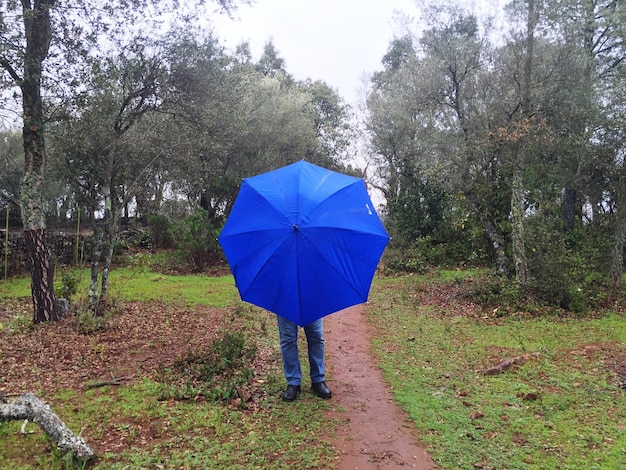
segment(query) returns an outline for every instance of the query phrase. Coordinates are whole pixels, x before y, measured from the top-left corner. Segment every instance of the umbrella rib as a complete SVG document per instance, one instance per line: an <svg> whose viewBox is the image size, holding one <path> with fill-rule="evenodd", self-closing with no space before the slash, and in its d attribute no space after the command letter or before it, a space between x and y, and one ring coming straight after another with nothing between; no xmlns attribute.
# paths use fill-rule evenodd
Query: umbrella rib
<svg viewBox="0 0 626 470"><path fill-rule="evenodd" d="M324 198L317 201L315 205L309 213L310 214L315 212L315 210L319 208L325 202L332 197L335 197L338 193L343 191L355 185L360 183L360 179L355 179L355 180L345 185L338 188L332 192L326 195ZM311 196L316 193L314 192L309 195ZM318 185L318 189L319 187L322 185Z"/></svg>
<svg viewBox="0 0 626 470"><path fill-rule="evenodd" d="M281 243L277 244L275 249L269 253L265 261L261 265L254 276L248 284L248 288L253 285L264 269L268 264L272 258L280 249L287 240L290 233ZM247 293L247 289L242 295Z"/></svg>
<svg viewBox="0 0 626 470"><path fill-rule="evenodd" d="M316 244L310 243L311 247L313 248L320 258L324 260L329 267L343 279L346 279L337 268L335 264L331 263L327 256L324 255L323 252L318 249ZM367 233L361 231L341 228L343 229L331 228L334 230L343 230L351 232L362 233ZM348 283L353 291L361 297L362 297L359 291L352 285ZM299 268L298 270L298 287L300 290ZM345 250L341 250L341 251L345 253ZM323 227L315 227L318 228L325 228ZM365 297L364 301L368 300Z"/></svg>
<svg viewBox="0 0 626 470"><path fill-rule="evenodd" d="M301 299L302 299L301 279L300 272L300 257L296 255L296 264L295 268L296 274L297 298L299 299L298 306L298 312L299 324L303 324L303 307ZM302 236L297 225L295 227L295 234L299 236L295 236L296 250L296 254L299 253L299 246L301 243L300 237ZM295 223L299 224L301 219L300 208L300 199L296 197L296 214L299 214L298 219ZM300 187L302 183L302 173L300 173L298 180L298 189L296 194L300 194Z"/></svg>

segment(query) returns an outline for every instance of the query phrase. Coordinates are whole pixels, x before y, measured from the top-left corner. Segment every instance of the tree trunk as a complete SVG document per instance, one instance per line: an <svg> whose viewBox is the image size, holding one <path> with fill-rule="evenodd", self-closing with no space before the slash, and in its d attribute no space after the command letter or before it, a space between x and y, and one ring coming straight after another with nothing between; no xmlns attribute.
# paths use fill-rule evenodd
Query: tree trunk
<svg viewBox="0 0 626 470"><path fill-rule="evenodd" d="M497 229L495 224L485 215L484 211L480 210L480 206L476 197L469 191L464 191L464 195L469 202L475 212L478 216L484 228L493 247L496 257L497 272L504 276L508 276L509 274L508 262L506 252L504 237Z"/></svg>
<svg viewBox="0 0 626 470"><path fill-rule="evenodd" d="M567 231L572 231L575 227L576 217L577 195L577 190L566 186L563 191L563 194L561 206L561 212L564 223Z"/></svg>
<svg viewBox="0 0 626 470"><path fill-rule="evenodd" d="M22 94L23 114L23 142L25 154L25 169L20 189L20 203L27 247L30 259L32 294L34 309L34 323L58 319L58 315L53 286L53 267L50 252L46 244L45 229L45 217L43 203L42 187L46 162L46 155L44 137L44 118L41 94L41 78L43 63L47 56L51 39L51 27L50 10L55 4L55 0L43 0L36 2L33 10L29 9L30 2L24 2L24 21L26 44L23 79L19 82Z"/></svg>
<svg viewBox="0 0 626 470"><path fill-rule="evenodd" d="M517 161L513 173L512 191L511 202L512 224L512 244L516 278L519 285L525 287L528 282L528 271L524 240L524 218L522 174L521 162Z"/></svg>
<svg viewBox="0 0 626 470"><path fill-rule="evenodd" d="M98 222L96 221L94 225L94 231L95 247L94 245L91 261L91 265L90 278L88 290L88 297L89 307L97 314L99 307L98 280L99 276L99 262L101 258L104 247L104 230L102 226L104 222Z"/></svg>
<svg viewBox="0 0 626 470"><path fill-rule="evenodd" d="M92 258L91 276L89 288L89 303L96 316L103 314L106 307L106 303L108 292L108 287L109 271L112 258L118 230L117 230L121 209L114 203L115 197L112 193L113 172L115 156L115 152L111 151L108 156L107 168L102 188L104 200L104 212L103 219L98 225L96 244ZM104 254L103 268L100 294L97 290L98 280L98 265L103 255Z"/></svg>
<svg viewBox="0 0 626 470"><path fill-rule="evenodd" d="M30 262L31 282L31 287L34 310L34 315L33 322L36 324L41 322L56 321L60 318L60 313L54 293L54 269L45 239L45 232L42 228L37 230L26 230L24 234Z"/></svg>
<svg viewBox="0 0 626 470"><path fill-rule="evenodd" d="M514 151L511 202L512 230L512 246L516 280L520 286L526 287L528 280L528 268L524 240L524 198L523 189L524 155L521 150ZM527 33L526 39L527 49L527 55L524 64L524 80L522 84L521 109L523 118L531 119L533 111L533 101L532 92L534 51L535 39L534 34L538 18L538 13L536 9L534 0L528 0Z"/></svg>
<svg viewBox="0 0 626 470"><path fill-rule="evenodd" d="M111 261L114 253L114 250L117 239L119 219L117 210L111 214L111 215L105 222L107 226L105 233L107 237L106 241L108 249L107 249L103 265L101 292L101 298L106 299L108 295L108 285Z"/></svg>
<svg viewBox="0 0 626 470"><path fill-rule="evenodd" d="M200 207L208 212L212 211L211 210L210 197L211 197L207 190L203 190L200 195L200 199L199 203Z"/></svg>
<svg viewBox="0 0 626 470"><path fill-rule="evenodd" d="M613 285L617 287L621 286L623 271L624 247L624 243L626 235L626 161L621 166L617 190L617 215L612 260L612 275Z"/></svg>
<svg viewBox="0 0 626 470"><path fill-rule="evenodd" d="M108 283L110 266L114 250L114 246L117 238L117 231L115 227L118 217L112 217L110 211L105 209L105 215L102 221L97 224L97 228L95 232L95 238L96 242L92 256L91 267L91 273L89 285L89 304L95 315L98 316L104 314L108 292ZM102 278L101 277L100 291L98 291L99 265L101 260L103 260Z"/></svg>

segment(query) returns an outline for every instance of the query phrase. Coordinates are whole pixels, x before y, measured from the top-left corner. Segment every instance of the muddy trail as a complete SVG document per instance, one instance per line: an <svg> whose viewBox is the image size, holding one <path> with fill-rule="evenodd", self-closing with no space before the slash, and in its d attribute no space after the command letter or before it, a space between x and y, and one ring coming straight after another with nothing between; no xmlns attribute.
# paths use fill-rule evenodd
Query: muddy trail
<svg viewBox="0 0 626 470"><path fill-rule="evenodd" d="M413 468L422 470L438 468L416 438L405 415L394 403L388 385L384 382L381 372L375 364L370 346L371 332L365 317L364 306L358 305L324 318L325 329L327 365L331 376L329 383L333 392L332 404L334 417L345 423L339 430L333 442L340 454L337 468L341 470L403 468Z"/></svg>

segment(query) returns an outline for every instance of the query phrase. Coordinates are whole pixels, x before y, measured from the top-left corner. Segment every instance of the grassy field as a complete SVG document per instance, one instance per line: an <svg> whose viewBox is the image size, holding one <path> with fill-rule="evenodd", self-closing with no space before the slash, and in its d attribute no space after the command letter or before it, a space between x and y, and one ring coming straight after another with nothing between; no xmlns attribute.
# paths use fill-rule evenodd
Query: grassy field
<svg viewBox="0 0 626 470"><path fill-rule="evenodd" d="M83 336L75 332L74 325L39 327L33 330L29 320L31 314L27 301L29 279L22 278L0 283L0 365L3 352L9 349L9 342L28 342L30 337L49 330L43 341L64 341L60 348L64 356L71 355L74 363L71 368L81 367L88 373L93 364L109 351L112 342L129 342L129 358L135 347L138 355L153 345L141 343L142 329L149 328L154 317L162 317L158 331L150 338L165 361L177 352L172 343L173 336L191 337L195 329L210 329L221 334L226 330L245 332L249 344L259 351L260 360L234 371L235 375L245 373L244 369L254 368L250 381L254 399L248 404L232 396L215 397L205 391L225 389L216 381L210 380L202 387L168 369L159 374L147 374L118 386L107 386L90 389L80 386L60 388L43 377L45 366L39 366L28 372L32 378L31 392L46 400L70 429L81 433L98 456L84 467L81 462L72 462L53 447L45 434L34 424L26 425L26 434L21 433L22 422L0 422L0 470L45 468L50 469L82 468L105 469L210 469L239 468L282 469L331 468L336 454L328 438L337 421L326 417L323 412L329 405L310 394L303 393L300 400L287 407L279 398L284 386L275 331L268 331L273 325L274 315L240 302L231 276L170 276L139 269L120 268L111 273L111 293L116 312L108 322L112 329ZM0 391L14 392L16 384L7 382L4 373L0 372ZM80 284L79 293L86 293L88 272L75 273ZM202 362L185 364L191 367L209 366ZM88 344L86 348L74 350L75 343ZM195 351L193 339L185 351ZM134 331L132 321L139 326Z"/></svg>
<svg viewBox="0 0 626 470"><path fill-rule="evenodd" d="M373 290L370 320L378 332L374 342L375 350L386 379L393 388L397 400L408 413L436 461L447 469L626 469L626 398L620 386L620 371L626 357L626 322L622 313L608 311L583 318L556 316L531 317L521 314L499 317L496 309L484 309L450 296L459 292L448 288L456 281L441 282L442 277L451 278L448 273L439 277L406 277L378 280ZM491 375L483 373L503 361L514 358L526 359L503 373ZM454 274L460 278L459 286L472 281L467 272Z"/></svg>
<svg viewBox="0 0 626 470"><path fill-rule="evenodd" d="M368 320L374 328L373 351L400 406L405 409L437 463L444 469L626 469L626 398L620 384L620 368L626 357L626 323L622 306L585 316L508 314L502 317L496 307L475 305L462 292L478 273L458 271L376 279L370 296ZM263 391L252 410L233 405L232 401L163 400L163 384L153 377L133 381L121 387L104 387L91 390L62 388L49 397L33 371L33 392L41 393L70 428L84 433L111 450L116 443L120 450L106 452L85 468L296 468L332 468L337 456L326 434L341 424L323 415L328 403L306 396L288 408L279 400L282 383L275 335L266 332L273 315L240 304L231 277L171 276L134 268L113 270L110 289L118 305L165 305L172 309L208 308L222 319L222 327L248 331L256 346L274 359L274 363L255 373L256 388ZM30 423L26 428L34 434L21 435L21 422L0 423L0 469L71 468L65 457L53 450L45 435ZM28 278L0 282L0 304L17 306L0 317L0 357L8 342L26 340L31 333L28 323L29 310L21 310L14 300L28 295ZM487 375L483 372L506 359L523 358L501 374ZM86 273L78 273L82 293L86 291ZM0 390L11 390L11 385L0 376ZM95 341L93 335L83 341Z"/></svg>

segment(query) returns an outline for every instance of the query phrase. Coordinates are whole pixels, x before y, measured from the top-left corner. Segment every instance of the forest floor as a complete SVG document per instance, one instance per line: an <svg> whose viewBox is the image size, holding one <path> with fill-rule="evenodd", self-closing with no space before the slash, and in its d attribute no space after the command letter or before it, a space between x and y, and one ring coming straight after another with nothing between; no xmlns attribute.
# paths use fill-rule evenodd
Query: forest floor
<svg viewBox="0 0 626 470"><path fill-rule="evenodd" d="M424 422L414 422L396 405L391 387L383 378L379 365L388 364L386 355L401 352L393 361L393 368L405 364L409 373L435 334L445 330L446 342L439 345L453 360L438 366L432 382L450 388L452 411L442 410L455 431L462 422L479 435L485 430L494 455L471 454L467 461L476 468L503 468L482 463L512 456L506 452L519 448L522 463L531 438L537 437L536 453L546 459L553 458L551 449L564 448L561 458L594 459L607 465L621 461L624 438L622 389L626 388L626 355L623 320L626 304L621 296L610 309L615 314L580 317L517 317L498 319L498 311L475 305L464 293L466 283L408 283L395 286L400 294L394 298L394 286L381 287L371 317L365 303L325 317L327 379L334 396L325 402L311 395L307 378L298 403L284 403L279 399L284 388L274 315L244 303L221 308L197 304L194 299L128 301L117 305L105 328L87 335L78 331L79 316L66 315L59 322L32 327L27 319L33 314L30 298L3 298L0 304L0 400L30 391L71 417L84 438L102 460L102 469L112 462L125 465L129 457L153 455L160 465L194 437L204 437L203 445L216 442L209 425L199 417L182 440L171 444L170 414L159 415L162 408L177 408L180 397L161 397L153 384L162 384L163 371L171 369L197 345L212 345L226 331L242 331L250 338L255 335L258 351L249 366L255 374L239 393L240 398L212 404L221 423L226 415L252 421L249 434L278 437L274 448L254 447L229 427L220 438L236 440L240 450L256 449L259 458L287 468L317 468L309 462L325 462L320 468L363 470L402 467L422 470L438 468L419 439L416 428L425 429ZM539 351L547 357L518 375L508 392L490 387L492 380L482 380L484 368L518 355L512 347L501 346L500 335L508 335L530 351ZM516 432L508 437L507 421L513 408L517 420L528 410L527 422L543 426L536 413L551 413L547 435L531 430L523 441ZM108 408L94 413L93 408L101 407L104 398L122 397L125 392L136 393L140 400L122 402L139 408L137 413L110 418ZM581 436L589 434L593 449L585 443L581 452L570 446L572 439L551 431L558 426L569 430L573 425ZM51 453L45 439L20 462L35 463L33 468L51 468L36 461L38 455ZM450 433L443 444L449 448L474 450L475 443L449 437L468 433ZM453 352L468 339L467 327L482 341L458 354L471 354L471 361ZM182 397L195 407L193 413L209 409L207 396ZM442 458L441 447L431 449L446 468L455 468L453 460ZM399 332L412 346L405 356L396 339ZM120 378L116 386L90 390L94 384ZM567 416L553 413L542 401L568 410ZM303 460L301 448L316 450L310 460ZM308 420L314 410L325 410L320 419ZM214 463L216 453L207 451L204 462ZM232 452L228 456L245 460L249 454ZM160 298L172 296L161 283ZM492 409L493 421L478 411ZM404 311L412 312L419 307L421 316L403 315ZM167 468L206 468L199 464ZM569 413L579 413L583 417L572 422ZM411 403L428 403L426 394ZM414 323L412 319L424 317L430 322ZM301 353L305 355L305 340L301 334ZM498 339L489 339L490 325ZM374 329L373 320L388 330ZM466 397L473 394L480 407ZM9 438L22 439L16 430ZM147 413L146 396L153 408ZM401 396L402 381L395 383ZM161 276L147 282L162 282ZM424 331L417 339L414 331ZM502 393L513 398L502 400Z"/></svg>
<svg viewBox="0 0 626 470"><path fill-rule="evenodd" d="M228 320L224 313L212 307L174 307L158 302L143 303L134 302L123 305L118 313L110 318L105 329L90 335L78 333L75 318L69 317L50 325L41 325L20 334L9 334L8 329L0 330L0 390L10 397L38 390L41 398L54 405L54 397L65 390L83 391L92 383L113 378L122 378L122 383L156 377L164 367L172 366L174 359L185 354L191 344L206 344L215 339ZM404 414L394 404L390 391L372 357L370 347L370 332L364 313L365 306L356 306L325 318L327 353L328 383L333 393L328 412L340 426L330 437L339 455L337 469L374 469L396 467L427 469L437 468L416 438ZM108 452L120 453L127 450L114 428L98 437L83 435L98 456ZM18 314L28 318L30 306L28 299L13 299L0 303L0 323L8 324L8 319ZM258 370L266 359L260 357L254 367ZM141 441L151 446L150 435Z"/></svg>

